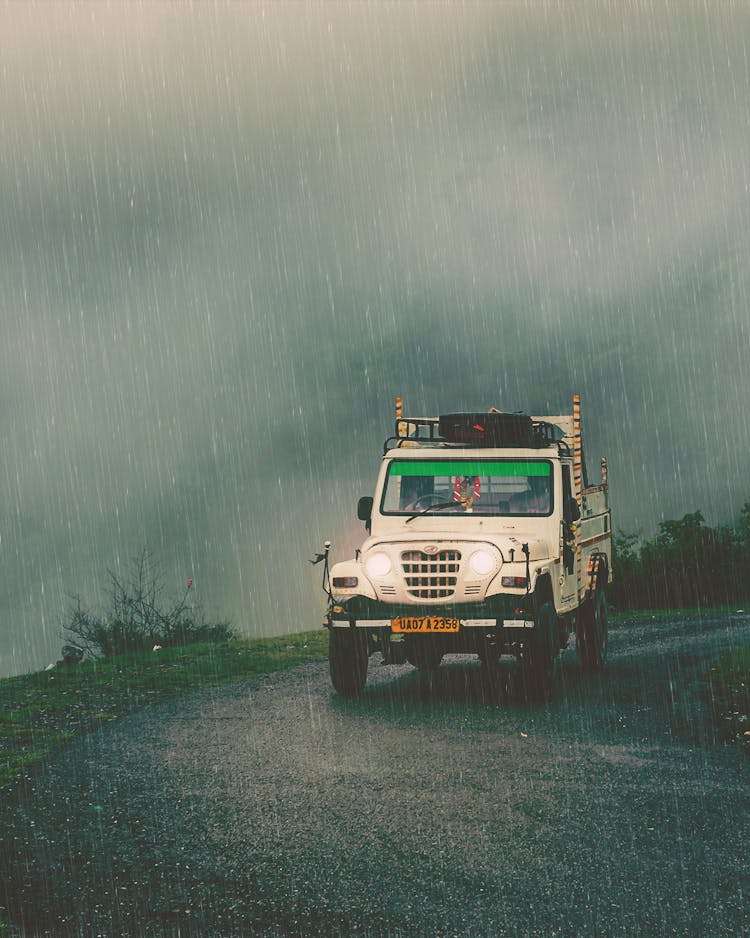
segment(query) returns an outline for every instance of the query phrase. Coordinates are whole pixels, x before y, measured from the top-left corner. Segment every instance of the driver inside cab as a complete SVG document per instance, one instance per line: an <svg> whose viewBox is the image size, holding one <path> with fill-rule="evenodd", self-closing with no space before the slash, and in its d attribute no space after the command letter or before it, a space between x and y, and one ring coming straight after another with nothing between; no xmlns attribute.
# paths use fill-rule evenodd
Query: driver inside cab
<svg viewBox="0 0 750 938"><path fill-rule="evenodd" d="M511 498L509 507L512 514L538 515L547 515L550 510L550 485L548 477L530 476L528 480L528 488L522 492L514 494Z"/></svg>

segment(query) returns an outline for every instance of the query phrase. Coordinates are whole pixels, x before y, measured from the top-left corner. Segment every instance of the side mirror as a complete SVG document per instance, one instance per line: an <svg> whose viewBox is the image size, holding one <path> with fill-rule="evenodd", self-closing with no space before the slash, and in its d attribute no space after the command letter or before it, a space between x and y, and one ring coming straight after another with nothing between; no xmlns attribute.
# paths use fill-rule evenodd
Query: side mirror
<svg viewBox="0 0 750 938"><path fill-rule="evenodd" d="M373 503L373 498L370 496L363 496L358 500L357 514L359 521L369 522L371 518Z"/></svg>
<svg viewBox="0 0 750 938"><path fill-rule="evenodd" d="M573 523L579 520L581 516L579 506L575 498L570 496L565 500L564 509L564 520L568 523Z"/></svg>

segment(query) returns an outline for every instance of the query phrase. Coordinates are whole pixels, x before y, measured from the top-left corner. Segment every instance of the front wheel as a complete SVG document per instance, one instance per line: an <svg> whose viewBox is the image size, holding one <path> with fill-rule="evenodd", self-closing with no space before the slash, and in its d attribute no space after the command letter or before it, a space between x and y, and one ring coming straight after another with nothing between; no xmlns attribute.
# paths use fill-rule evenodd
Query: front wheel
<svg viewBox="0 0 750 938"><path fill-rule="evenodd" d="M576 642L579 659L583 670L593 672L602 670L606 659L608 639L608 619L606 597L603 584L598 580L593 597L589 598L581 611L576 633Z"/></svg>
<svg viewBox="0 0 750 938"><path fill-rule="evenodd" d="M366 682L368 666L368 648L366 632L351 628L331 628L329 636L329 668L332 685L340 696L349 698L361 695Z"/></svg>
<svg viewBox="0 0 750 938"><path fill-rule="evenodd" d="M547 702L552 698L553 684L558 647L558 625L556 612L552 602L544 602L539 608L536 615L533 632L525 642L522 652L522 668L521 672L524 698L530 702Z"/></svg>
<svg viewBox="0 0 750 938"><path fill-rule="evenodd" d="M480 676L482 697L490 704L495 704L508 698L508 691L507 672L502 667L497 649L489 650L480 657Z"/></svg>

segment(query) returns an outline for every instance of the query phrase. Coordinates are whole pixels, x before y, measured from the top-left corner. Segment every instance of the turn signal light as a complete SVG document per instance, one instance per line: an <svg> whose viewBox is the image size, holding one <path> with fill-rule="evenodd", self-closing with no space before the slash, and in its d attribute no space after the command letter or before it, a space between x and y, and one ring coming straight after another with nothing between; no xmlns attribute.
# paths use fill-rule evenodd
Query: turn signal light
<svg viewBox="0 0 750 938"><path fill-rule="evenodd" d="M501 583L503 587L516 588L525 588L527 583L525 576L503 576L501 579Z"/></svg>
<svg viewBox="0 0 750 938"><path fill-rule="evenodd" d="M355 576L346 576L344 577L333 577L332 583L334 588L353 588L358 586L358 578Z"/></svg>

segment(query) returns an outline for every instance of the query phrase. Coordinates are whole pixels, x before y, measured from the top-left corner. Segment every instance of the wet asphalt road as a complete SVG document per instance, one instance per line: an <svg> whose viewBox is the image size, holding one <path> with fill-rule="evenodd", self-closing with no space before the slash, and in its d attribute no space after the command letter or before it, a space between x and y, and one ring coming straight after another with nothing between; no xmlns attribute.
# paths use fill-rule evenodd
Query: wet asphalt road
<svg viewBox="0 0 750 938"><path fill-rule="evenodd" d="M750 927L750 762L746 754L718 740L706 705L697 693L696 677L725 649L750 642L750 614L627 624L611 630L609 666L603 676L582 676L573 649L562 654L553 704L528 707L513 697L493 703L484 699L474 659L447 659L432 686L409 667L385 668L373 656L365 698L347 703L332 694L325 663L215 689L152 708L80 740L51 761L4 812L1 901L25 935L352 935L385 936L748 935Z"/></svg>

